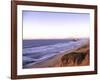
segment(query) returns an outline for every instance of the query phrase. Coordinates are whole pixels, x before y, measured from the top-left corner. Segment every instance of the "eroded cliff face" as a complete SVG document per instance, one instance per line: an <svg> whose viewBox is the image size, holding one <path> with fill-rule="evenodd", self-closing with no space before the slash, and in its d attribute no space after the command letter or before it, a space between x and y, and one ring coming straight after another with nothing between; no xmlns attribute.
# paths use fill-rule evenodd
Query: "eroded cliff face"
<svg viewBox="0 0 100 80"><path fill-rule="evenodd" d="M89 60L88 61L89 57L89 50L88 50L84 52L79 51L81 52L72 52L68 54L65 54L64 57L63 55L61 59L62 65L60 66L73 66L84 65L88 65L89 63L88 64Z"/></svg>
<svg viewBox="0 0 100 80"><path fill-rule="evenodd" d="M60 67L69 66L82 66L89 65L89 45L87 45L89 44L85 45L80 48L79 48L75 51L68 53L65 52L64 55L60 56L58 60L60 62L56 63L56 66Z"/></svg>

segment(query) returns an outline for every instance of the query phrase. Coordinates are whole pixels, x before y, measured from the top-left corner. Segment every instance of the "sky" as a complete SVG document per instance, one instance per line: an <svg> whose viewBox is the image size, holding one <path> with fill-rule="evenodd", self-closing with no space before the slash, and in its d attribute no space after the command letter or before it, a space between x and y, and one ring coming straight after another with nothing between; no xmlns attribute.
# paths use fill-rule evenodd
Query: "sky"
<svg viewBox="0 0 100 80"><path fill-rule="evenodd" d="M58 39L73 38L85 38L89 37L89 33L90 21L90 14L86 13L75 13L59 12L51 12L35 11L23 11L23 39Z"/></svg>

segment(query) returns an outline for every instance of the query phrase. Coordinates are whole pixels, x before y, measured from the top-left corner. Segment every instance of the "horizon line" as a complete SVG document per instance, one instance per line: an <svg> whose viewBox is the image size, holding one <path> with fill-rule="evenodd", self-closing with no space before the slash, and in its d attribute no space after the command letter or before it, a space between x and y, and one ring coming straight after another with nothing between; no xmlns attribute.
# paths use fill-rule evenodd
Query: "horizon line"
<svg viewBox="0 0 100 80"><path fill-rule="evenodd" d="M48 39L50 40L51 39L89 39L89 37L82 37L80 38L24 38L21 40L32 40L32 39L36 40L39 39L37 40L41 39L39 40L46 39L44 40Z"/></svg>

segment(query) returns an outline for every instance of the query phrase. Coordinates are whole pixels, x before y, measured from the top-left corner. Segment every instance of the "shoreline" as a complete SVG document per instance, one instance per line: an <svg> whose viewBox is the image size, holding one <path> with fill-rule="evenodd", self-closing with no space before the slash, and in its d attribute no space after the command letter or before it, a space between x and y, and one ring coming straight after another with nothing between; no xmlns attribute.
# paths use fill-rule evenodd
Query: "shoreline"
<svg viewBox="0 0 100 80"><path fill-rule="evenodd" d="M35 64L31 64L30 66L24 68L41 68L54 67L60 67L73 66L84 66L89 65L89 42L86 40L84 44L84 45L83 45L80 47L76 49L69 52L67 51L63 51L65 52L59 53L59 54L49 58L45 60ZM81 57L80 59L80 61L82 57L82 55L83 57L86 52L87 54L84 59L85 60L82 60L80 64L76 64L76 61L75 63L74 57L78 58L79 59L78 55L79 56ZM67 63L65 63L68 58L69 60L68 59ZM87 46L84 48L85 44ZM77 53L72 53L72 52L76 52ZM69 58L67 57L65 56L69 56ZM71 60L72 57L74 59ZM65 61L63 59L64 57Z"/></svg>

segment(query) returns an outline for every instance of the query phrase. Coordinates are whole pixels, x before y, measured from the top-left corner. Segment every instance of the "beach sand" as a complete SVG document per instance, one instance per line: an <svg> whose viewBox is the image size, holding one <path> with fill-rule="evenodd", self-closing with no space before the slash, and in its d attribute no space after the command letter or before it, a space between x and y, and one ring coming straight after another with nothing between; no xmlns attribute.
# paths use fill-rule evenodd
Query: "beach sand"
<svg viewBox="0 0 100 80"><path fill-rule="evenodd" d="M87 44L82 46L74 51L70 52L71 53L65 52L64 52L61 54L57 55L42 62L35 64L34 64L29 68L41 68L56 67L60 67L75 66L84 66L89 65L89 43L87 43Z"/></svg>

